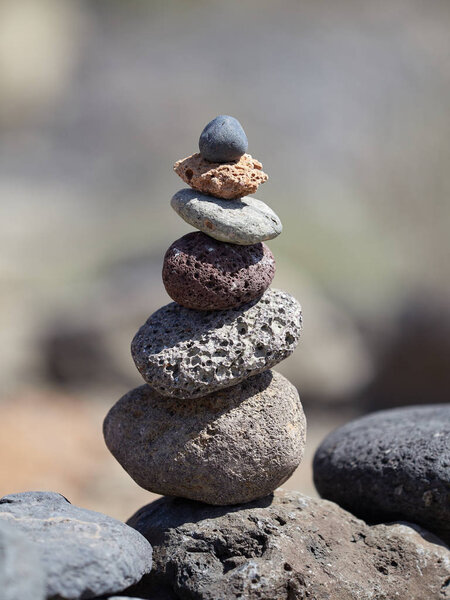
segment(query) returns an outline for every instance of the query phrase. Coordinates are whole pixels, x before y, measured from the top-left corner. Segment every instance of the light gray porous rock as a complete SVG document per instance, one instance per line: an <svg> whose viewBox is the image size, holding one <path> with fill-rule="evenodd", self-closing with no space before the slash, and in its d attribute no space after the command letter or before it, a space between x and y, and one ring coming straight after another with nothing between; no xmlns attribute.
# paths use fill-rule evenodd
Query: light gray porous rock
<svg viewBox="0 0 450 600"><path fill-rule="evenodd" d="M139 330L132 341L131 350L136 366L146 382L163 395L187 399L203 396L219 389L235 385L247 378L270 368L286 358L293 352L299 340L302 325L301 306L289 293L269 288L260 299L237 308L218 311L197 311L171 303L156 311Z"/></svg>
<svg viewBox="0 0 450 600"><path fill-rule="evenodd" d="M407 524L397 524L370 526L331 502L305 496L298 492L280 492L252 503L231 508L209 506L177 498L162 498L140 509L128 522L145 536L154 546L155 570L139 586L140 595L155 600L162 597L174 600L349 600L443 600L449 598L450 554L448 547L436 538L431 542Z"/></svg>
<svg viewBox="0 0 450 600"><path fill-rule="evenodd" d="M122 466L140 486L155 493L178 496L218 505L243 503L269 494L288 479L302 459L305 444L306 422L296 388L285 378L276 372L266 371L235 386L192 401L163 397L146 385L130 391L109 411L104 423L104 435L107 446Z"/></svg>
<svg viewBox="0 0 450 600"><path fill-rule="evenodd" d="M171 205L177 214L188 223L206 234L220 241L241 245L250 245L277 237L282 231L282 225L280 220L273 210L263 202L255 198L247 196L236 200L225 200L202 194L190 188L186 188L176 192L171 201Z"/></svg>
<svg viewBox="0 0 450 600"><path fill-rule="evenodd" d="M0 521L11 522L25 534L29 543L36 545L46 580L46 597L52 599L67 600L87 599L120 592L139 581L143 575L150 572L152 564L152 549L149 543L135 531L123 523L103 514L73 506L62 495L51 492L25 492L6 496L0 499Z"/></svg>
<svg viewBox="0 0 450 600"><path fill-rule="evenodd" d="M17 525L0 520L0 600L45 600L45 579L44 572L40 563L37 549Z"/></svg>

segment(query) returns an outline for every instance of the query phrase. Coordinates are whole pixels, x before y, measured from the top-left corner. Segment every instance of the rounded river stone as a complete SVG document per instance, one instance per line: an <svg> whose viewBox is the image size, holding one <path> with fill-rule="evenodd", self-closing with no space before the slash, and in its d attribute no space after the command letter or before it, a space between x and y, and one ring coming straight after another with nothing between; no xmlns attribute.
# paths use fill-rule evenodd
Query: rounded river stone
<svg viewBox="0 0 450 600"><path fill-rule="evenodd" d="M128 522L145 536L154 547L154 570L138 585L140 594L152 600L163 598L193 598L201 600L443 600L448 597L448 582L450 574L450 552L440 540L408 524L394 524L370 526L328 501L308 497L296 491L288 492L279 490L272 496L232 508L214 507L178 498L162 498L140 509Z"/></svg>
<svg viewBox="0 0 450 600"><path fill-rule="evenodd" d="M39 558L37 547L33 544L17 525L0 520L0 596L1 600L45 600L45 576Z"/></svg>
<svg viewBox="0 0 450 600"><path fill-rule="evenodd" d="M177 161L174 165L175 172L191 187L205 194L226 199L240 198L255 193L260 184L268 180L268 175L263 172L261 163L248 154L244 154L238 161L223 163L212 163L204 159L201 154L197 153Z"/></svg>
<svg viewBox="0 0 450 600"><path fill-rule="evenodd" d="M317 450L314 461L314 478L317 489L322 496L337 503L357 515L374 522L401 519L419 523L446 541L450 543L450 404L440 405L416 406L378 412L353 421L331 433Z"/></svg>
<svg viewBox="0 0 450 600"><path fill-rule="evenodd" d="M243 198L234 200L226 200L204 195L190 188L184 188L176 193L171 200L171 205L178 215L195 228L220 241L241 245L253 244L277 237L282 231L282 224L277 215L263 202L255 198L247 196Z"/></svg>
<svg viewBox="0 0 450 600"><path fill-rule="evenodd" d="M194 232L186 235L173 243L165 254L162 276L166 291L173 300L188 308L203 310L214 310L238 307L260 297L270 285L275 273L275 260L269 248L263 243L243 247L217 241L200 232Z"/></svg>
<svg viewBox="0 0 450 600"><path fill-rule="evenodd" d="M137 582L152 569L152 548L144 538L125 524L103 514L73 506L62 495L52 492L24 492L3 497L0 501L0 520L12 523L24 533L29 543L36 545L46 580L46 597L67 600L87 599L110 594L119 593Z"/></svg>
<svg viewBox="0 0 450 600"><path fill-rule="evenodd" d="M207 124L200 135L199 142L199 148L200 152L205 159L212 162L226 162L236 160L246 153L248 148L248 141L244 130L238 120L233 117L226 115L219 115Z"/></svg>
<svg viewBox="0 0 450 600"><path fill-rule="evenodd" d="M181 398L196 398L236 384L253 375L269 369L289 356L294 350L299 340L302 326L301 306L293 297L280 290L268 289L259 300L233 309L217 311L198 311L186 308L176 303L171 303L154 312L136 334L131 345L132 356L139 371L146 382L163 395Z"/></svg>
<svg viewBox="0 0 450 600"><path fill-rule="evenodd" d="M217 505L226 505L247 502L267 495L289 478L302 459L305 444L306 422L296 388L285 378L276 372L266 371L235 386L192 401L166 398L160 395L146 384L129 392L111 409L104 422L104 436L108 448L123 467L139 485L148 490L160 494L179 496Z"/></svg>

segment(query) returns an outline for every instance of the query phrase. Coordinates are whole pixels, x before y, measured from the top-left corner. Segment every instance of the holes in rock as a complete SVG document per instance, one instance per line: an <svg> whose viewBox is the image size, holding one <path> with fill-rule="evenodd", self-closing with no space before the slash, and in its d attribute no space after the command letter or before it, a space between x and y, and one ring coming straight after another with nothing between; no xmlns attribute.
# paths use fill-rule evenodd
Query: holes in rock
<svg viewBox="0 0 450 600"><path fill-rule="evenodd" d="M186 177L189 181L192 179L193 175L193 171L191 169L187 169L185 173Z"/></svg>
<svg viewBox="0 0 450 600"><path fill-rule="evenodd" d="M291 565L290 564L286 562L283 567L285 571L289 571L289 572L293 570Z"/></svg>
<svg viewBox="0 0 450 600"><path fill-rule="evenodd" d="M295 341L295 338L290 333L286 333L285 338L285 340L288 345L292 345Z"/></svg>

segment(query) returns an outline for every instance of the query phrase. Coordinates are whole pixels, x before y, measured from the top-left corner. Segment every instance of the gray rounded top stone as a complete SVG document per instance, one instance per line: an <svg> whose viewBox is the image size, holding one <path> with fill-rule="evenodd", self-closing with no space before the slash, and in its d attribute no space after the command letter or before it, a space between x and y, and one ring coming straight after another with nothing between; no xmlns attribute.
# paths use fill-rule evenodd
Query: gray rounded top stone
<svg viewBox="0 0 450 600"><path fill-rule="evenodd" d="M241 245L250 245L277 237L282 231L282 225L280 220L273 210L263 202L255 198L247 196L239 199L231 200L222 199L202 194L190 188L185 188L178 191L171 200L171 206L180 217L195 228L220 241Z"/></svg>
<svg viewBox="0 0 450 600"><path fill-rule="evenodd" d="M152 563L152 548L144 538L125 524L103 514L73 506L62 495L52 492L27 492L5 496L0 500L0 522L13 523L26 536L28 543L36 545L46 580L46 597L70 600L87 599L110 594L117 594L139 581L143 575L150 572Z"/></svg>
<svg viewBox="0 0 450 600"><path fill-rule="evenodd" d="M251 376L269 369L289 356L294 350L299 340L302 326L301 308L298 302L286 292L270 289L258 300L234 309L215 311L197 311L171 303L154 312L136 334L131 345L132 356L139 371L146 382L163 395L187 399L199 397L236 384Z"/></svg>
<svg viewBox="0 0 450 600"><path fill-rule="evenodd" d="M359 516L375 522L398 519L419 523L446 541L450 543L450 404L445 405L417 406L378 412L353 421L331 433L317 450L314 461L314 478L317 489L322 496L337 503Z"/></svg>
<svg viewBox="0 0 450 600"><path fill-rule="evenodd" d="M194 598L198 600L292 600L297 599L330 600L443 600L448 597L448 579L450 575L450 551L438 540L429 541L431 536L406 524L397 524L370 526L332 503L295 492L277 491L274 496L236 507L213 507L177 498L162 498L140 509L128 522L145 536L154 546L154 570L140 585L140 594L155 600L159 598Z"/></svg>
<svg viewBox="0 0 450 600"><path fill-rule="evenodd" d="M288 479L302 459L305 444L306 422L297 391L288 380L276 372L266 371L239 384L192 401L168 398L157 394L150 386L145 385L129 392L109 411L104 423L105 441L112 454L137 483L145 489L160 494L180 496L212 504L225 505L247 502L269 494Z"/></svg>
<svg viewBox="0 0 450 600"><path fill-rule="evenodd" d="M228 162L237 160L248 151L248 141L245 133L239 121L233 117L225 115L219 115L207 124L200 135L199 142L199 149L202 156L207 160L211 162Z"/></svg>
<svg viewBox="0 0 450 600"><path fill-rule="evenodd" d="M0 520L0 594L1 600L45 600L45 576L39 558L37 547L33 544L17 525Z"/></svg>

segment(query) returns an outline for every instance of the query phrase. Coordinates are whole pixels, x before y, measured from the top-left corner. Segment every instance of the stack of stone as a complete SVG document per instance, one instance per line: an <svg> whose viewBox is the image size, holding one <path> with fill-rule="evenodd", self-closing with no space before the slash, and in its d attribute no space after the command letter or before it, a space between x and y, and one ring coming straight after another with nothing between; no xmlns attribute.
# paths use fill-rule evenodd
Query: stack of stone
<svg viewBox="0 0 450 600"><path fill-rule="evenodd" d="M129 392L111 410L105 419L104 432L107 447L136 482L148 491L221 505L244 503L266 496L288 479L302 459L306 427L304 414L296 389L284 377L269 369L291 354L298 343L302 325L301 308L295 299L285 292L269 288L275 273L275 259L264 242L279 235L282 229L280 219L265 203L247 195L255 192L268 178L259 162L247 154L248 141L238 120L228 116L218 116L205 127L199 141L200 152L177 162L173 168L190 187L176 192L171 203L177 214L199 231L189 233L173 243L164 257L163 279L167 292L174 301L152 314L134 337L131 348L134 361L146 384Z"/></svg>

